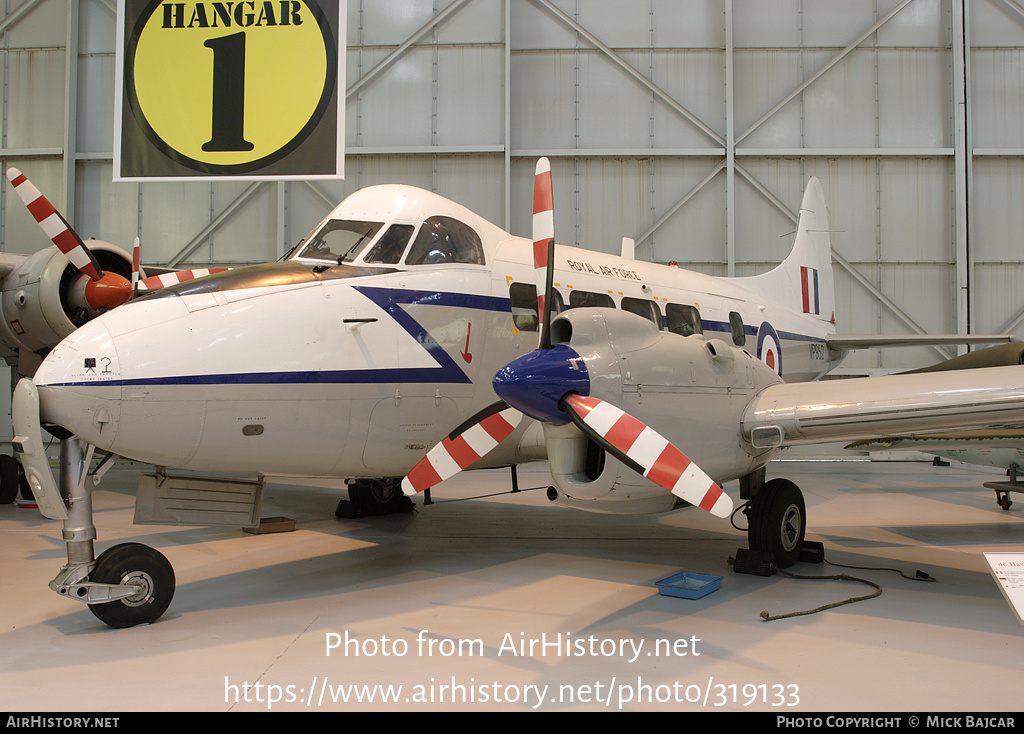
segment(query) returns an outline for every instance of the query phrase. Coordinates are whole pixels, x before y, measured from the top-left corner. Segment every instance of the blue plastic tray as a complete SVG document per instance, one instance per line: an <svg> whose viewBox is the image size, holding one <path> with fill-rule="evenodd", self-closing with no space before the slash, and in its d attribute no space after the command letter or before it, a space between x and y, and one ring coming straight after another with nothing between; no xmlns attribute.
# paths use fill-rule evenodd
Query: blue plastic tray
<svg viewBox="0 0 1024 734"><path fill-rule="evenodd" d="M690 599L698 599L719 589L722 581L722 576L700 574L688 572L682 572L656 582L658 588L661 595Z"/></svg>

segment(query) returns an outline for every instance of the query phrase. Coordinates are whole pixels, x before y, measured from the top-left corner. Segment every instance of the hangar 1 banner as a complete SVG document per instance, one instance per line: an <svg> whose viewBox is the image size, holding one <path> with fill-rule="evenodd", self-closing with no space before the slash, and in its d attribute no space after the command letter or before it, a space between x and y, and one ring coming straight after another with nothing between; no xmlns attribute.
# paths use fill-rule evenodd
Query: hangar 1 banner
<svg viewBox="0 0 1024 734"><path fill-rule="evenodd" d="M260 180L342 178L344 157L344 14L339 10L340 0L256 0L228 1L119 0L114 155L114 181L211 179Z"/></svg>

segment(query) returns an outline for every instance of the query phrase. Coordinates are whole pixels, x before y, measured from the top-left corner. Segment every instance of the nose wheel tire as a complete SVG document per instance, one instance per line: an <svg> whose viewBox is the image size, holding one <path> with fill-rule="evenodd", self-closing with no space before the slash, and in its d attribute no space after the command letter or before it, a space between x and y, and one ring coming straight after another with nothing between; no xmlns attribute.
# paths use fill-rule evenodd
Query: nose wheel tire
<svg viewBox="0 0 1024 734"><path fill-rule="evenodd" d="M116 628L127 628L156 621L168 608L175 590L175 579L172 566L162 554L154 549L138 543L126 543L112 547L100 555L89 580L98 583L135 586L139 588L135 594L119 600L88 606L93 614L107 625Z"/></svg>
<svg viewBox="0 0 1024 734"><path fill-rule="evenodd" d="M766 483L751 501L748 511L748 545L751 550L772 552L777 568L787 568L799 559L806 531L806 512L804 500L800 489L792 481L778 478Z"/></svg>

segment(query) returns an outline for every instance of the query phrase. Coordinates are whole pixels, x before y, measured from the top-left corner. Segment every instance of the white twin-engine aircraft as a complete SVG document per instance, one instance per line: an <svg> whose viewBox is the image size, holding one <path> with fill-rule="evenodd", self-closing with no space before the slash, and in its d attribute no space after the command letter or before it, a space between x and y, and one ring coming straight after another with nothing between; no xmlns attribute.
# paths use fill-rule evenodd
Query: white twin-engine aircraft
<svg viewBox="0 0 1024 734"><path fill-rule="evenodd" d="M725 279L553 244L549 170L541 160L535 197L535 242L512 236L460 206L421 189L394 185L369 187L348 197L282 262L235 269L144 295L85 324L53 349L31 379L17 384L12 408L20 457L44 516L63 519L69 562L49 585L59 593L88 604L97 617L118 628L156 620L174 593L174 573L164 556L141 544L118 545L94 559L90 492L112 457L123 456L160 468L144 477L136 507L136 522L257 525L264 477L339 477L348 480L350 499L392 508L412 495L464 468L501 466L546 459L551 463L551 500L586 509L625 513L666 511L690 503L725 517L733 508L720 484L739 477L752 548L773 552L780 567L796 561L806 525L802 493L785 478L765 482L765 466L783 445L935 430L1024 424L1024 369L1006 368L808 383L836 365L850 343L835 336L829 234L821 185L810 179L792 252L778 268L757 277ZM46 462L41 425L63 439L59 489ZM220 478L168 474L166 468L252 477L249 499L236 483L217 496ZM92 475L86 475L94 446L110 455Z"/></svg>

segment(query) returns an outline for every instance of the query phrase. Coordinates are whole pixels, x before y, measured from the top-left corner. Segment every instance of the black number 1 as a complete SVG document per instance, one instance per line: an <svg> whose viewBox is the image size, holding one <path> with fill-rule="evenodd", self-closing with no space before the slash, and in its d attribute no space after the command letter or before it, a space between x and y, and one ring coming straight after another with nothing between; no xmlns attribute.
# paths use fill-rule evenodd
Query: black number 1
<svg viewBox="0 0 1024 734"><path fill-rule="evenodd" d="M240 32L232 35L207 40L203 45L213 51L214 58L213 63L212 138L202 145L202 150L209 152L251 151L255 146L244 139L245 45L245 32Z"/></svg>

